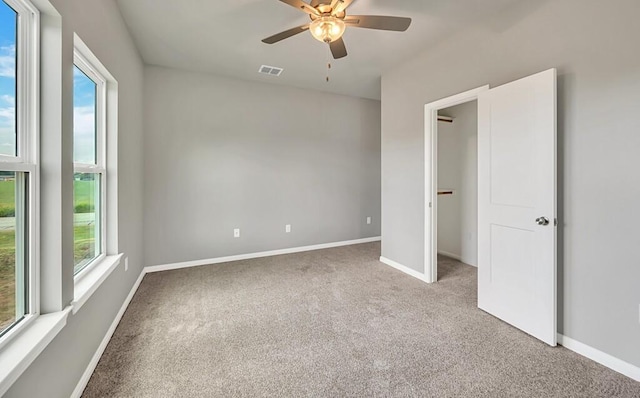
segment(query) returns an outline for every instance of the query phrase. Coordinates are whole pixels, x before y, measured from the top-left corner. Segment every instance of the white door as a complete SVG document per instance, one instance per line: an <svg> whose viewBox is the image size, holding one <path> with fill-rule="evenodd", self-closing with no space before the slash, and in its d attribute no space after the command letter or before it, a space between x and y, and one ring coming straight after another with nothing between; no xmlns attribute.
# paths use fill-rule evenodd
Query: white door
<svg viewBox="0 0 640 398"><path fill-rule="evenodd" d="M552 69L484 92L478 98L478 278L478 307L552 346L556 345L556 85L556 70Z"/></svg>

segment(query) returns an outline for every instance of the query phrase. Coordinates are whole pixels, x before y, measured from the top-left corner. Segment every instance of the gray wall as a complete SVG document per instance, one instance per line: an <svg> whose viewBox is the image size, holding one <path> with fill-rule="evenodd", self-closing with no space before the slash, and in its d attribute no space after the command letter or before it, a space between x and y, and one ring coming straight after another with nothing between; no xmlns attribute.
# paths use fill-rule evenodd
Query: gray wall
<svg viewBox="0 0 640 398"><path fill-rule="evenodd" d="M442 110L438 114L455 118L453 123L438 122L438 189L454 189L454 195L438 195L437 240L437 249L439 253L452 255L469 265L477 266L477 144L477 100Z"/></svg>
<svg viewBox="0 0 640 398"><path fill-rule="evenodd" d="M640 52L632 50L640 31L637 17L640 13L640 2L633 0L602 1L598 0L556 0L523 3L488 24L472 27L382 76L383 256L422 272L424 235L424 169L423 164L424 104L486 84L496 86L553 67L559 70L559 290L559 332L640 367L640 324L638 319L640 268L637 252L640 213L637 209L640 196L640 113Z"/></svg>
<svg viewBox="0 0 640 398"><path fill-rule="evenodd" d="M380 101L369 100L156 67L145 67L145 265L156 265L378 236L380 231ZM233 228L241 228L241 238L233 238ZM285 234L285 224L292 224L292 233ZM366 216L372 217L372 225L366 225Z"/></svg>
<svg viewBox="0 0 640 398"><path fill-rule="evenodd" d="M61 106L63 130L56 147L49 143L52 126L43 124L43 151L55 158L53 151L58 151L59 159L57 169L43 169L43 179L60 182L67 191L62 197L63 216L71 217L73 206L70 188L73 180L72 171L72 98L73 32L75 31L119 82L118 193L118 232L119 250L129 257L129 271L125 273L122 263L75 315L69 315L67 325L8 391L5 397L68 397L77 384L142 269L142 171L143 167L142 122L143 65L113 0L50 0L62 17L62 87L59 78L47 82L48 89L57 90L63 96L44 106L49 109ZM73 284L71 278L73 271L73 261L65 262L60 259L65 256L50 257L43 255L41 267L50 271L46 278L66 279L58 296L63 298L61 305L66 307L73 296ZM64 234L59 241L47 236L47 248L57 245L72 255L72 222L63 225ZM53 201L53 197L43 196L42 201Z"/></svg>

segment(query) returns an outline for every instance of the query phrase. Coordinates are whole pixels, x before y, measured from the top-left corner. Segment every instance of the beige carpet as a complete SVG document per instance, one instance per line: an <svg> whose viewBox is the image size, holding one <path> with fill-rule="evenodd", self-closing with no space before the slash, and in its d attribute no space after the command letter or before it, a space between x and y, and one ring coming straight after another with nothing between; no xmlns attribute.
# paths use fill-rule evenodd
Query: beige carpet
<svg viewBox="0 0 640 398"><path fill-rule="evenodd" d="M563 348L551 348L476 308L476 269L442 257L439 265L441 282L428 285L378 262L381 247L375 243L151 274L145 277L98 365L84 393L84 397L305 397L632 397L640 397L640 384Z"/></svg>

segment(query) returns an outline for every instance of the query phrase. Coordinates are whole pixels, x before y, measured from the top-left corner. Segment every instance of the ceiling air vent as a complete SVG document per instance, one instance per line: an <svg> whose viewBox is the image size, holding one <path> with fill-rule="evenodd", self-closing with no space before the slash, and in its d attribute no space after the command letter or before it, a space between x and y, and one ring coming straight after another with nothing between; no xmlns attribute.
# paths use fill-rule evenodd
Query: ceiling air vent
<svg viewBox="0 0 640 398"><path fill-rule="evenodd" d="M262 65L259 70L259 73L265 74L273 76L280 76L284 69L272 66Z"/></svg>

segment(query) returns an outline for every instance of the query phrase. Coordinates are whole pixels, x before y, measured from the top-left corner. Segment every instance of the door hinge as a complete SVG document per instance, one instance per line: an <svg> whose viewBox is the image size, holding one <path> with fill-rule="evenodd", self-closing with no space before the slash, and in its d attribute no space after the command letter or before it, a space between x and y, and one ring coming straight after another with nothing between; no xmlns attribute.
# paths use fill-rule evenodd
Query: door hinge
<svg viewBox="0 0 640 398"><path fill-rule="evenodd" d="M429 202L429 208L432 208L432 202Z"/></svg>
<svg viewBox="0 0 640 398"><path fill-rule="evenodd" d="M558 220L556 217L554 220L554 226L557 226L558 224Z"/></svg>

